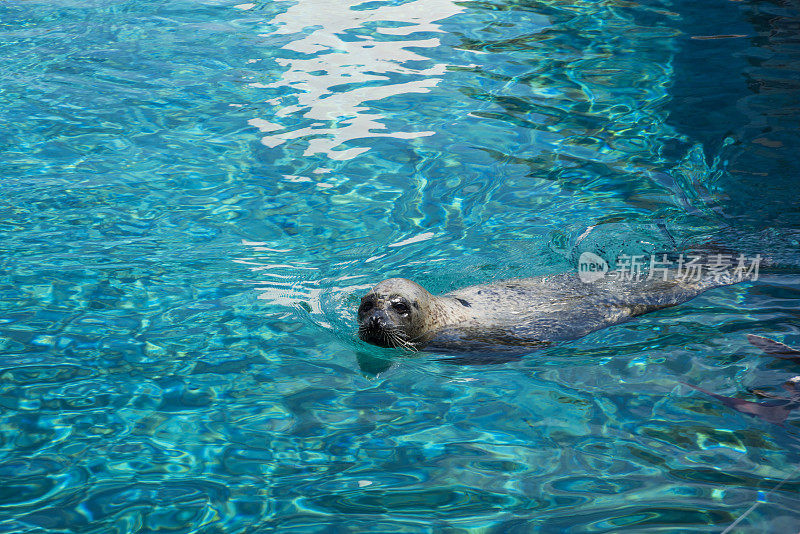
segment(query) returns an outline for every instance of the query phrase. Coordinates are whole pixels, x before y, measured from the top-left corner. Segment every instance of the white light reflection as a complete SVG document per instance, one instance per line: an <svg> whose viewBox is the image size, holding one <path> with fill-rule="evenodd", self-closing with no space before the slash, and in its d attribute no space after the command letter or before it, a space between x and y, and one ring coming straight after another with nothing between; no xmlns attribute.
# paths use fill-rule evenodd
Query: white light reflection
<svg viewBox="0 0 800 534"><path fill-rule="evenodd" d="M283 49L306 55L299 58L279 58L278 63L287 69L278 81L270 84L250 84L255 87L274 88L290 87L297 102L281 108L268 120L254 118L247 122L267 134L262 140L263 145L273 148L293 139L309 138L305 156L322 153L334 160L351 159L369 149L364 147L335 150L347 141L370 137L390 137L408 139L432 135L432 131L408 132L391 131L381 122L382 116L364 103L406 93L426 93L438 84L446 70L446 64L434 64L428 68L416 69L404 66L409 61L425 61L431 64L431 59L413 52L409 48L434 48L440 46L440 40L429 36L430 32L444 32L437 23L464 10L450 0L418 0L396 5L381 5L367 9L356 9L371 0L301 0L270 22L279 28L272 34L298 34L316 27L308 34L289 43ZM272 121L298 114L316 122L304 128L294 129ZM418 78L401 82L393 81L395 74L408 75ZM363 84L370 82L386 82L380 85L360 86L347 90L347 84ZM380 40L368 34L373 33L394 37L394 40ZM413 34L428 31L426 38L413 39ZM396 40L397 36L412 36L405 40ZM272 102L281 106L281 98Z"/></svg>

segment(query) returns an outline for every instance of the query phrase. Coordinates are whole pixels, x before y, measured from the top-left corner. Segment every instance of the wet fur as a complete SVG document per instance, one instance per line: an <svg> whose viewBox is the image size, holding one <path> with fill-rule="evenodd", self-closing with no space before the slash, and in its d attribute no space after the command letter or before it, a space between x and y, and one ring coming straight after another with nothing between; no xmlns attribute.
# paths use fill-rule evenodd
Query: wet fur
<svg viewBox="0 0 800 534"><path fill-rule="evenodd" d="M433 295L411 280L395 278L381 282L363 297L359 312L359 338L381 346L418 350L425 348L441 352L526 351L549 343L575 339L602 328L623 322L641 314L682 303L710 288L733 283L727 279L687 281L681 279L628 281L606 279L586 284L573 274L560 274L535 278L515 279L468 287L438 296ZM407 307L409 314L401 313Z"/></svg>

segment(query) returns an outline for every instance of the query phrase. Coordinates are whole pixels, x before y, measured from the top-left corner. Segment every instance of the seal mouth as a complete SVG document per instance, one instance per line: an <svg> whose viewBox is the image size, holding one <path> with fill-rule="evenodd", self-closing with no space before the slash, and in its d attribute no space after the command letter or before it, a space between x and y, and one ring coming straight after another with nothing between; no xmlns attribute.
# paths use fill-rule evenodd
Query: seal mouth
<svg viewBox="0 0 800 534"><path fill-rule="evenodd" d="M389 327L371 326L359 325L358 335L360 339L368 343L384 348L402 348L413 351L417 350L408 339L405 333L397 327Z"/></svg>

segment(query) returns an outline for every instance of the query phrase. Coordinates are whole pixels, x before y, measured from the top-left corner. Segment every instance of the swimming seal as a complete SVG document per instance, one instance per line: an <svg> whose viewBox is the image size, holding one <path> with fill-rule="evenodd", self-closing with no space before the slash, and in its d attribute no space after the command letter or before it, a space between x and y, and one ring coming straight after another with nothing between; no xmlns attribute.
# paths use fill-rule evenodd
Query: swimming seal
<svg viewBox="0 0 800 534"><path fill-rule="evenodd" d="M668 276L636 281L606 278L587 284L572 274L566 273L542 277L506 280L488 284L472 286L441 295L433 295L413 281L402 278L392 278L379 283L362 298L358 313L358 335L363 341L383 347L452 352L526 350L546 344L578 338L602 328L623 322L644 313L680 304L711 288L736 283L728 277L687 280Z"/></svg>

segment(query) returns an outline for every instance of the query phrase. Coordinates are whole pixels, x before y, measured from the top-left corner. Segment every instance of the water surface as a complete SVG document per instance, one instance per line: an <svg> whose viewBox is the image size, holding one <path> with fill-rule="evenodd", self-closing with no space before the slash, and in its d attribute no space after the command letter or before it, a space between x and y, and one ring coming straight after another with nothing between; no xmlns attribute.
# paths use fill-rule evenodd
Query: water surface
<svg viewBox="0 0 800 534"><path fill-rule="evenodd" d="M680 383L757 401L747 388L776 392L798 367L765 356L744 338L750 332L798 345L798 92L797 9L777 1L700 5L683 1L603 2L298 0L289 2L150 1L27 1L0 4L0 235L0 532L707 532L735 526L737 532L778 532L797 527L798 429L792 415L784 428L740 414ZM759 280L709 292L688 303L499 365L453 365L425 352L411 356L362 344L355 336L355 310L361 293L385 277L408 276L436 292L511 277L573 270L581 245L623 254L672 243L714 243L771 260Z"/></svg>

